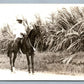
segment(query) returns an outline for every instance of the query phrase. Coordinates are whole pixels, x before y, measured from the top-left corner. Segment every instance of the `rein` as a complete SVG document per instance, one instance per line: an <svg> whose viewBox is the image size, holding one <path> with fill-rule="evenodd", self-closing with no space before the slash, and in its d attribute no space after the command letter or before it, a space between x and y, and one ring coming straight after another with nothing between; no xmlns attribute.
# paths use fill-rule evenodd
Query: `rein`
<svg viewBox="0 0 84 84"><path fill-rule="evenodd" d="M34 50L35 51L36 50L33 46L29 38L29 42L31 46Z"/></svg>

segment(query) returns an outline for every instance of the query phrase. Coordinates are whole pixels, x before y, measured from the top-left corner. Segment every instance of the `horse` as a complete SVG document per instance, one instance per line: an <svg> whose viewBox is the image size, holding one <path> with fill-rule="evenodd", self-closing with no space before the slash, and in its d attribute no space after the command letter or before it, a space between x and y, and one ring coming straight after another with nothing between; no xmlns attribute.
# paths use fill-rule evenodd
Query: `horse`
<svg viewBox="0 0 84 84"><path fill-rule="evenodd" d="M33 74L34 72L34 54L35 56L34 51L35 53L34 48L35 40L38 39L38 41L42 41L40 40L41 38L41 32L39 28L39 26L35 25L35 27L31 30L29 34L23 35L23 38L17 38L14 42L14 40L9 43L8 46L8 50L7 55L10 59L11 72L15 71L14 70L16 57L17 57L17 53L21 50L23 54L26 54L27 61L28 67L28 71L30 74L30 62L29 58L31 55L32 72ZM15 55L12 55L13 54Z"/></svg>

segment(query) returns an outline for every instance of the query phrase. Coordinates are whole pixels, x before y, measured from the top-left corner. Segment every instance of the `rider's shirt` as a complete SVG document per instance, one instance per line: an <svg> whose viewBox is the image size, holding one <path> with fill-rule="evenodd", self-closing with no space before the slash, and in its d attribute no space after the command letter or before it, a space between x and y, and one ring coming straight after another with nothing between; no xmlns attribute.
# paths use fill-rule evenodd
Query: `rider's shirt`
<svg viewBox="0 0 84 84"><path fill-rule="evenodd" d="M19 38L17 37L21 38L22 38L22 37L21 33L26 34L26 29L24 25L17 22L16 23L13 27L13 34L15 35L15 39Z"/></svg>

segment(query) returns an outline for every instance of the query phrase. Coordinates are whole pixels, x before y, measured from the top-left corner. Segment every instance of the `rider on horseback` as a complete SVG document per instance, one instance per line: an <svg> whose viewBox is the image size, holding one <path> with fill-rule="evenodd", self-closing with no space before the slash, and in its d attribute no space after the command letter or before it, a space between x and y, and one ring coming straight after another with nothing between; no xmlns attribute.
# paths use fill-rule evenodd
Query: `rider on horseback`
<svg viewBox="0 0 84 84"><path fill-rule="evenodd" d="M24 19L22 17L18 17L16 20L17 24L16 23L16 28L17 28L15 33L16 35L15 40L18 38L20 38L21 40L22 43L22 39L26 34L28 35L29 34L31 30L28 26L28 22L27 24ZM35 48L33 46L33 48L35 52Z"/></svg>

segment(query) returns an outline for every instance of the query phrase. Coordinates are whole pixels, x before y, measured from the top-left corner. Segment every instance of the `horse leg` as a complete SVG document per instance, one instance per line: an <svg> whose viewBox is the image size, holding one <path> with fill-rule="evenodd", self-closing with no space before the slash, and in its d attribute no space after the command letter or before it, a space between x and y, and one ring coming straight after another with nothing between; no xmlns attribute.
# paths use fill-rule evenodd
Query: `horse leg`
<svg viewBox="0 0 84 84"><path fill-rule="evenodd" d="M31 57L32 69L32 73L34 73L34 54L32 54Z"/></svg>
<svg viewBox="0 0 84 84"><path fill-rule="evenodd" d="M13 72L13 62L12 57L12 53L9 54L10 60L11 72Z"/></svg>
<svg viewBox="0 0 84 84"><path fill-rule="evenodd" d="M17 56L17 53L14 53L13 62L13 70L15 73L15 60Z"/></svg>
<svg viewBox="0 0 84 84"><path fill-rule="evenodd" d="M30 65L29 54L28 53L26 54L28 66L28 71L30 74Z"/></svg>

